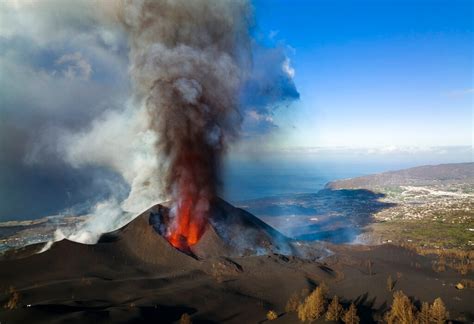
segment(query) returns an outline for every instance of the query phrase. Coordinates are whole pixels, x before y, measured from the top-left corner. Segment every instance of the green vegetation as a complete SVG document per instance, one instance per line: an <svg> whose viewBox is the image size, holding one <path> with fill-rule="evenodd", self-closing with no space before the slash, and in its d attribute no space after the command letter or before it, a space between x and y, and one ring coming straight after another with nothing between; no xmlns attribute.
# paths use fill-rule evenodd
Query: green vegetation
<svg viewBox="0 0 474 324"><path fill-rule="evenodd" d="M474 241L474 232L467 229L474 228L474 219L464 223L454 223L438 221L414 220L393 220L395 221L376 223L372 225L373 235L380 236L385 240L390 240L395 243L399 243L412 242L420 246L444 248L458 248L467 250L472 248Z"/></svg>
<svg viewBox="0 0 474 324"><path fill-rule="evenodd" d="M464 250L470 250L474 245L474 186L472 182L460 183L453 181L436 181L420 183L413 179L405 179L402 184L370 186L366 188L385 196L379 201L394 204L389 208L383 209L374 215L375 223L371 225L371 236L385 242L391 242L398 244L412 243L422 247L444 249L452 248Z"/></svg>

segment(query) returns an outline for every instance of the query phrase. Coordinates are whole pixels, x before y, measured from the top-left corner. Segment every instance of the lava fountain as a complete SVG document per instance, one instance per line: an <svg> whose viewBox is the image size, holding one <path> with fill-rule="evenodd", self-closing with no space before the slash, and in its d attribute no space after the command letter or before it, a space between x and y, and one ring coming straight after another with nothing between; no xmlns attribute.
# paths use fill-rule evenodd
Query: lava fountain
<svg viewBox="0 0 474 324"><path fill-rule="evenodd" d="M186 251L193 245L197 243L204 231L208 221L208 215L210 203L215 196L215 190L212 182L207 181L214 178L211 159L212 155L204 155L197 151L187 151L182 152L175 164L178 170L176 178L173 206L170 213L172 223L168 226L168 230L166 236L169 242L178 249Z"/></svg>

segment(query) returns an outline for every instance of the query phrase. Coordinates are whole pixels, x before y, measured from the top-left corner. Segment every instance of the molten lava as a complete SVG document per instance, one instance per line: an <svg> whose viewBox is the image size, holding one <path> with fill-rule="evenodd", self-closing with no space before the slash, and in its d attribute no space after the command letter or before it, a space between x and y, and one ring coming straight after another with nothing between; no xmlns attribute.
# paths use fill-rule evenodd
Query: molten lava
<svg viewBox="0 0 474 324"><path fill-rule="evenodd" d="M211 191L212 183L206 182L211 178L209 169L210 163L195 151L189 149L182 152L176 162L179 167L179 172L177 172L175 192L174 193L174 202L170 212L171 224L169 224L167 234L167 240L175 247L183 251L189 252L191 247L198 242L202 235L208 222L208 216L211 197Z"/></svg>
<svg viewBox="0 0 474 324"><path fill-rule="evenodd" d="M185 197L179 202L174 222L168 234L167 240L175 247L184 251L189 251L190 247L197 243L202 235L205 227L207 223L206 218L202 211L196 210L195 206L197 205L195 201L193 201L192 197Z"/></svg>
<svg viewBox="0 0 474 324"><path fill-rule="evenodd" d="M218 170L216 154L216 148L206 140L206 134L200 131L193 133L191 131L185 139L182 138L179 144L175 145L176 155L171 159L170 168L170 178L167 182L173 185L169 188L173 200L170 212L170 222L168 226L166 238L173 246L183 251L189 252L191 246L195 245L201 237L208 223L210 203L216 196L217 170ZM189 127L193 126L193 122L189 121Z"/></svg>

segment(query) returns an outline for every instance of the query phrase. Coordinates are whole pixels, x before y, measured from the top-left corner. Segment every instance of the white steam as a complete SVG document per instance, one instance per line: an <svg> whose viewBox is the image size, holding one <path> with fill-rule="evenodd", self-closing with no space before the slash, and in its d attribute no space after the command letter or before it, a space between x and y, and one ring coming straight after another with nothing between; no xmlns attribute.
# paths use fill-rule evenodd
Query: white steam
<svg viewBox="0 0 474 324"><path fill-rule="evenodd" d="M63 140L62 144L65 160L75 167L94 165L109 168L121 175L131 188L128 197L122 201L112 198L98 203L92 210L88 220L72 233L64 233L64 236L73 241L91 244L95 243L102 233L114 230L126 224L136 215L166 198L162 195L162 184L156 174L158 167L158 157L154 150L156 135L148 129L148 116L143 108L137 109L131 105L122 111L108 111L102 116L94 121L89 129L82 132L68 135ZM118 192L113 196L119 196Z"/></svg>
<svg viewBox="0 0 474 324"><path fill-rule="evenodd" d="M77 242L94 243L102 233L115 230L152 205L174 197L178 183L196 179L196 174L202 175L202 182L194 183L194 189L201 190L197 201L198 209L207 210L208 200L218 193L218 169L222 154L230 142L241 134L242 119L254 118L252 134L274 128L272 115L279 102L296 99L299 95L292 81L294 73L288 59L280 49L274 48L268 51L249 37L252 20L251 6L247 0L177 0L173 1L121 0L104 2L44 0L40 2L14 2L0 10L0 35L13 42L14 38L23 37L33 44L38 55L54 47L51 72L45 67L31 67L32 71L55 82L40 91L40 100L29 100L24 107L45 106L52 111L41 115L43 131L38 135L26 127L24 137L35 146L28 154L31 166L60 159L77 170L85 170L89 167L101 167L119 174L129 186L128 196L123 198L123 186L112 187L112 195L91 207L89 219L75 231L66 233L58 230L55 241L66 237ZM125 93L129 88L122 73L113 74L113 70L124 71L127 37L129 46L128 61L133 93ZM0 61L10 62L15 55L3 56L0 50ZM30 77L24 79L37 86L45 83ZM53 122L60 113L69 124ZM192 163L192 170L186 169L187 160L195 161L197 156L200 163ZM22 28L15 30L13 20L18 21ZM102 99L106 108L99 105L89 108ZM130 97L126 104L116 98ZM21 47L17 51L24 52L30 49ZM58 107L56 112L48 107Z"/></svg>

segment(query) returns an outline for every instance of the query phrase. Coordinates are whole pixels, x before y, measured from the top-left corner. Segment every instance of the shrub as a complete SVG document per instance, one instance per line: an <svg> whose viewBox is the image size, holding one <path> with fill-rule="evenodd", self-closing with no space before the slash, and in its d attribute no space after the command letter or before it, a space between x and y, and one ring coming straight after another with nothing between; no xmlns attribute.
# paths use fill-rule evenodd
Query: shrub
<svg viewBox="0 0 474 324"><path fill-rule="evenodd" d="M445 323L449 316L449 315L441 298L436 298L430 308L430 314L432 322L433 322L437 324L441 324Z"/></svg>
<svg viewBox="0 0 474 324"><path fill-rule="evenodd" d="M390 324L395 323L406 324L410 324L415 322L415 318L414 307L411 302L409 298L401 291L396 291L393 296L393 301L391 309L386 315L386 321Z"/></svg>
<svg viewBox="0 0 474 324"><path fill-rule="evenodd" d="M303 303L298 306L298 318L302 321L312 321L317 319L321 317L325 310L325 301L323 291L324 287L319 286L308 296L306 298Z"/></svg>
<svg viewBox="0 0 474 324"><path fill-rule="evenodd" d="M343 322L346 324L358 324L359 322L359 318L357 315L357 310L354 304L355 303L351 303L350 307L344 315L343 318Z"/></svg>
<svg viewBox="0 0 474 324"><path fill-rule="evenodd" d="M330 304L326 313L326 319L329 320L334 321L338 321L341 317L342 319L343 312L343 308L339 302L338 296L336 295L335 295Z"/></svg>
<svg viewBox="0 0 474 324"><path fill-rule="evenodd" d="M192 324L192 321L190 315L186 313L183 313L181 317L179 323L182 324Z"/></svg>
<svg viewBox="0 0 474 324"><path fill-rule="evenodd" d="M14 287L10 287L8 293L9 291L10 296L8 301L7 302L4 306L5 309L12 310L16 308L17 308L20 298L20 294Z"/></svg>
<svg viewBox="0 0 474 324"><path fill-rule="evenodd" d="M267 312L266 316L268 320L274 320L278 318L278 314L275 311L271 310Z"/></svg>

